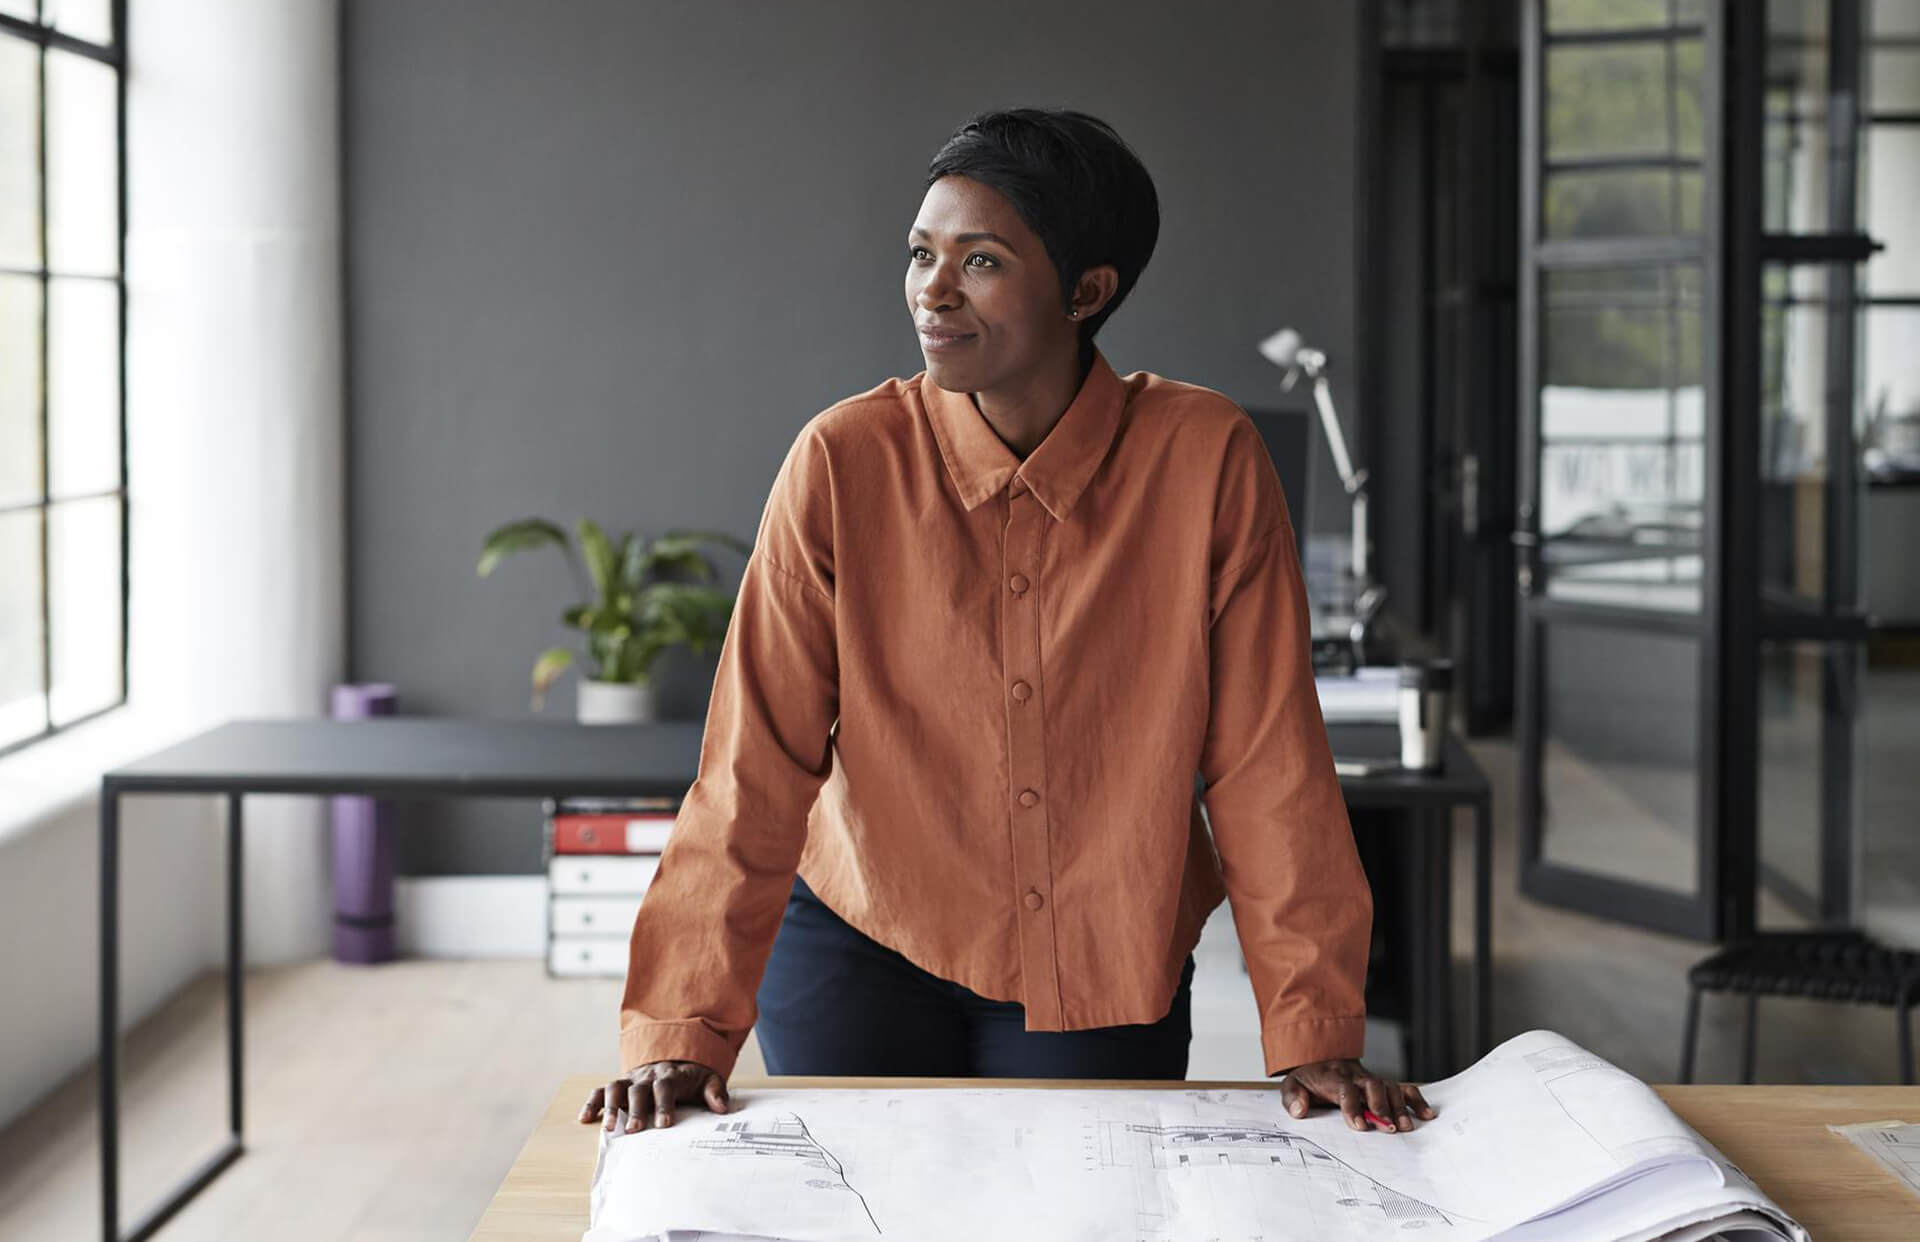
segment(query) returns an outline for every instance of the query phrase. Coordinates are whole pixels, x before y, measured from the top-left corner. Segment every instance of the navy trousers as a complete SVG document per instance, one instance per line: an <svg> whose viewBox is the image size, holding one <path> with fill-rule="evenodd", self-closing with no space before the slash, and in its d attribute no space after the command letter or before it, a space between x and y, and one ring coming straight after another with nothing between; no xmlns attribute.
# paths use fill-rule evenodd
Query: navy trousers
<svg viewBox="0 0 1920 1242"><path fill-rule="evenodd" d="M798 876L757 995L759 1015L755 1028L769 1075L790 1075L1185 1079L1191 1033L1190 994L1195 961L1190 953L1169 1012L1157 1022L1066 1032L1027 1032L1019 1003L991 1000L926 971L842 921Z"/></svg>

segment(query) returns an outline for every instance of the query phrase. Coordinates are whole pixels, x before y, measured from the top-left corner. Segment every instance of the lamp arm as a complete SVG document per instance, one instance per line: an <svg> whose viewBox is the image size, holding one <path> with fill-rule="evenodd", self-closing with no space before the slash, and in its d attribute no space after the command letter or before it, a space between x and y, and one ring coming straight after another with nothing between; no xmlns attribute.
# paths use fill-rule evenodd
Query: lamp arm
<svg viewBox="0 0 1920 1242"><path fill-rule="evenodd" d="M1334 460L1337 471L1347 492L1351 495L1364 488L1364 474L1356 474L1350 458L1342 429L1334 408L1326 376L1322 374L1315 377L1313 384L1313 396Z"/></svg>

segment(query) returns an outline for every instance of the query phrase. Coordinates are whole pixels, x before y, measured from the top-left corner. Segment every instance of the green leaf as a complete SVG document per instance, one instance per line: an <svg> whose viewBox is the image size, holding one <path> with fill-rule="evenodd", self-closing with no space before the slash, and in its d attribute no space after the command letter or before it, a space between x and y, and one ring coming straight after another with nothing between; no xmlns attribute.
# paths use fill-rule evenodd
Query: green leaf
<svg viewBox="0 0 1920 1242"><path fill-rule="evenodd" d="M751 555L752 545L724 532L672 530L664 533L650 543L644 566L658 572L690 575L699 581L709 581L715 576L712 566L697 550L703 544L717 544L728 547L745 555Z"/></svg>
<svg viewBox="0 0 1920 1242"><path fill-rule="evenodd" d="M477 568L478 576L487 577L505 555L551 543L565 549L567 543L566 533L552 522L538 518L527 518L505 524L489 534L486 538Z"/></svg>
<svg viewBox="0 0 1920 1242"><path fill-rule="evenodd" d="M614 575L613 552L606 536L599 526L589 519L581 518L576 526L586 562L595 588L605 598Z"/></svg>
<svg viewBox="0 0 1920 1242"><path fill-rule="evenodd" d="M708 543L724 546L744 555L751 554L752 546L750 542L742 540L728 532L674 529L663 533L660 539L675 539L688 541L694 543Z"/></svg>
<svg viewBox="0 0 1920 1242"><path fill-rule="evenodd" d="M649 566L649 542L630 534L622 541L620 561L620 576L623 589L630 592L638 588Z"/></svg>
<svg viewBox="0 0 1920 1242"><path fill-rule="evenodd" d="M538 657L532 673L533 693L532 705L535 711L542 709L545 694L560 674L574 662L574 651L564 647L554 647L546 650Z"/></svg>
<svg viewBox="0 0 1920 1242"><path fill-rule="evenodd" d="M632 550L637 542L632 533L625 533L615 542L609 557L609 575L608 592L610 597L622 590L627 582L626 574L628 562L632 557Z"/></svg>
<svg viewBox="0 0 1920 1242"><path fill-rule="evenodd" d="M563 613L563 622L572 628L584 629L589 627L595 610L589 605L582 604L569 607Z"/></svg>

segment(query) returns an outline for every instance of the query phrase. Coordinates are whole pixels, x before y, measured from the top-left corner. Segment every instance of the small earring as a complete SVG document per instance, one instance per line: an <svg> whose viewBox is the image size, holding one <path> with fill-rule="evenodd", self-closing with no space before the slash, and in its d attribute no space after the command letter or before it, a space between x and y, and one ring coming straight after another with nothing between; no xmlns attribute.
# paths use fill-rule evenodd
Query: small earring
<svg viewBox="0 0 1920 1242"><path fill-rule="evenodd" d="M1073 310L1070 310L1069 315L1070 318L1077 318L1078 312L1077 308Z"/></svg>

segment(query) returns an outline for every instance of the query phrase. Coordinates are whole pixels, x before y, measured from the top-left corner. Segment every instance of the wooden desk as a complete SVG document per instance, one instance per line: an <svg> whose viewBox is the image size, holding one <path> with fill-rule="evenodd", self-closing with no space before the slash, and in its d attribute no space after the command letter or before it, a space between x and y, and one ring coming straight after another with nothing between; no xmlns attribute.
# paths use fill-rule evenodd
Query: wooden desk
<svg viewBox="0 0 1920 1242"><path fill-rule="evenodd" d="M1920 1201L1842 1137L1828 1132L1825 1125L1893 1119L1920 1120L1920 1086L1658 1085L1654 1088L1671 1108L1751 1176L1781 1207L1807 1227L1816 1242L1909 1242L1920 1233ZM582 1103L604 1079L581 1075L567 1080L509 1171L471 1237L471 1242L578 1242L588 1225L587 1193L597 1148L597 1131L576 1121ZM1170 1088L1167 1082L782 1077L736 1079L732 1086L737 1092L759 1087L867 1087L942 1086ZM1271 1088L1271 1082L1189 1082L1186 1086Z"/></svg>

